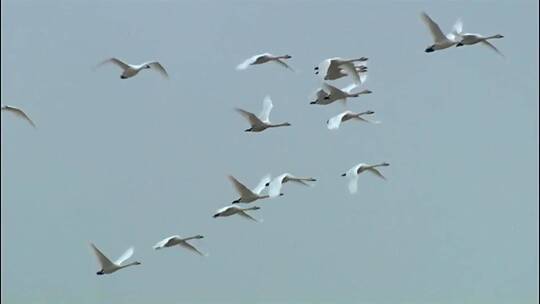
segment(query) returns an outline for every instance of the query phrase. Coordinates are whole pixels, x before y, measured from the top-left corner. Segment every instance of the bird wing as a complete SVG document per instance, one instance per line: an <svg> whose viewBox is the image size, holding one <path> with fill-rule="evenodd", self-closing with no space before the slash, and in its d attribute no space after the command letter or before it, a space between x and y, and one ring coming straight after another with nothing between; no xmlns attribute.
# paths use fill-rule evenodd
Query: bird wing
<svg viewBox="0 0 540 304"><path fill-rule="evenodd" d="M356 174L347 174L349 179L348 188L350 193L353 194L357 192L358 184L358 175Z"/></svg>
<svg viewBox="0 0 540 304"><path fill-rule="evenodd" d="M366 170L385 180L387 179L380 173L380 171L375 168L367 168Z"/></svg>
<svg viewBox="0 0 540 304"><path fill-rule="evenodd" d="M124 261L128 259L132 256L134 252L134 248L132 247L131 247L127 249L114 263L118 265L121 265Z"/></svg>
<svg viewBox="0 0 540 304"><path fill-rule="evenodd" d="M90 243L91 246L100 264L103 269L108 268L110 268L116 266L116 265L107 258L93 243Z"/></svg>
<svg viewBox="0 0 540 304"><path fill-rule="evenodd" d="M343 88L341 91L345 92L350 94L352 90L356 88L357 86L358 88L358 85L354 83L352 84L351 84Z"/></svg>
<svg viewBox="0 0 540 304"><path fill-rule="evenodd" d="M455 24L454 24L452 33L457 36L460 36L462 34L463 30L463 24L461 19L458 19Z"/></svg>
<svg viewBox="0 0 540 304"><path fill-rule="evenodd" d="M247 119L248 119L249 123L253 126L257 125L264 124L257 116L252 113L239 108L236 108L237 113L238 112Z"/></svg>
<svg viewBox="0 0 540 304"><path fill-rule="evenodd" d="M153 249L163 248L171 239L175 237L176 236L170 236L172 237L168 237L160 241L153 246Z"/></svg>
<svg viewBox="0 0 540 304"><path fill-rule="evenodd" d="M270 182L271 180L271 176L272 175L268 174L261 179L259 183L252 191L254 193L258 195L259 195L266 186L266 184Z"/></svg>
<svg viewBox="0 0 540 304"><path fill-rule="evenodd" d="M504 55L492 44L486 40L483 40L480 42L489 47L500 55L504 57Z"/></svg>
<svg viewBox="0 0 540 304"><path fill-rule="evenodd" d="M423 21L425 22L429 29L434 41L437 42L441 42L446 40L447 38L443 33L437 23L436 23L424 12L422 12L421 15Z"/></svg>
<svg viewBox="0 0 540 304"><path fill-rule="evenodd" d="M294 72L294 69L293 69L286 63L282 60L280 59L275 59L277 60L272 60L276 63L283 66L284 67Z"/></svg>
<svg viewBox="0 0 540 304"><path fill-rule="evenodd" d="M206 256L202 252L197 249L192 245L185 241L183 242L181 242L180 245L181 246L187 249L195 252L202 256Z"/></svg>
<svg viewBox="0 0 540 304"><path fill-rule="evenodd" d="M125 70L131 67L130 66L122 61L118 59L113 57L114 58L110 58L103 61L97 65L98 67L102 65L107 63L111 63L115 64L124 70Z"/></svg>
<svg viewBox="0 0 540 304"><path fill-rule="evenodd" d="M166 78L169 78L169 76L166 70L165 69L159 62L156 61L154 62L147 63L149 66L157 70L160 74Z"/></svg>
<svg viewBox="0 0 540 304"><path fill-rule="evenodd" d="M252 221L259 222L258 220L249 215L244 211L239 211L238 214L239 215L245 218L252 220Z"/></svg>
<svg viewBox="0 0 540 304"><path fill-rule="evenodd" d="M237 64L236 70L242 70L246 69L259 58L259 57L265 55L263 54L258 54L260 55L255 55L247 59L243 62L238 65Z"/></svg>
<svg viewBox="0 0 540 304"><path fill-rule="evenodd" d="M242 197L249 196L253 195L253 194L250 189L249 189L235 178L231 175L228 175L229 178L233 184L235 188L240 195Z"/></svg>
<svg viewBox="0 0 540 304"><path fill-rule="evenodd" d="M329 130L338 129L341 123L343 118L347 113L347 111L345 111L329 119L327 123L327 127Z"/></svg>
<svg viewBox="0 0 540 304"><path fill-rule="evenodd" d="M18 108L11 106L6 105L1 107L2 110L10 112L17 116L26 120L27 121L35 128L36 126L34 123L25 112Z"/></svg>
<svg viewBox="0 0 540 304"><path fill-rule="evenodd" d="M352 77L354 82L355 83L359 85L361 82L361 81L358 74L356 70L356 68L352 62L347 62L339 65L339 67L343 69L346 73Z"/></svg>
<svg viewBox="0 0 540 304"><path fill-rule="evenodd" d="M342 90L340 90L336 87L325 82L323 82L322 85L322 89L329 95L335 94L340 92Z"/></svg>
<svg viewBox="0 0 540 304"><path fill-rule="evenodd" d="M265 96L264 100L263 101L263 107L262 111L259 116L260 120L263 122L269 123L269 116L271 111L273 107L273 104L271 99L270 96Z"/></svg>

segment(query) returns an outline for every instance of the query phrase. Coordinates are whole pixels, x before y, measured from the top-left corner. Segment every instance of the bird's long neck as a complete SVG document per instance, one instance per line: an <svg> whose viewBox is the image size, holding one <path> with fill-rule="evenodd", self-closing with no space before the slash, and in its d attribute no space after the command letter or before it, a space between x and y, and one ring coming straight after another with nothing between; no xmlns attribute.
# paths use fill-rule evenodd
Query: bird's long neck
<svg viewBox="0 0 540 304"><path fill-rule="evenodd" d="M244 208L243 211L253 210L257 210L259 208L255 206L252 207Z"/></svg>
<svg viewBox="0 0 540 304"><path fill-rule="evenodd" d="M349 93L348 92L348 97L359 97L357 96L364 94L368 94L372 92L368 90L363 90L363 91L356 93L353 94Z"/></svg>
<svg viewBox="0 0 540 304"><path fill-rule="evenodd" d="M191 237L190 237L182 239L182 241L186 241L199 238L199 236L193 236Z"/></svg>
<svg viewBox="0 0 540 304"><path fill-rule="evenodd" d="M501 38L500 35L493 35L485 37L484 36L483 40L494 39Z"/></svg>
<svg viewBox="0 0 540 304"><path fill-rule="evenodd" d="M285 123L275 124L269 124L268 127L278 127L289 126L290 124L286 122Z"/></svg>
<svg viewBox="0 0 540 304"><path fill-rule="evenodd" d="M389 166L389 164L385 162L381 163L370 166L372 168L385 166Z"/></svg>

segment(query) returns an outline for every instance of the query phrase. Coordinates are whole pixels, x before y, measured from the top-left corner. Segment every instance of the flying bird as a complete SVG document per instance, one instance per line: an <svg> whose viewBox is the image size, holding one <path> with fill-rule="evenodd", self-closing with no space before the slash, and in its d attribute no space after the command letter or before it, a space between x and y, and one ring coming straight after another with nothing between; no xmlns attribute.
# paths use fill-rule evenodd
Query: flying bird
<svg viewBox="0 0 540 304"><path fill-rule="evenodd" d="M354 84L361 85L361 80L354 62L363 62L369 59L365 57L355 59L351 59L347 60L339 57L334 57L323 60L319 65L314 68L316 74L320 74L324 80L330 80L335 77L343 72L348 75L352 77Z"/></svg>
<svg viewBox="0 0 540 304"><path fill-rule="evenodd" d="M493 44L488 41L490 39L497 39L504 38L504 36L500 34L489 36L484 36L479 34L471 33L462 33L462 25L461 20L458 20L458 23L456 31L459 40L455 47L459 47L465 45L473 45L479 43L487 46L499 54L499 55L504 56Z"/></svg>
<svg viewBox="0 0 540 304"><path fill-rule="evenodd" d="M327 105L339 100L346 104L347 98L352 97L357 97L364 94L371 94L372 91L365 89L363 91L355 93L351 93L352 90L358 86L356 84L352 84L342 89L340 89L332 85L323 82L322 87L316 91L316 99L309 104Z"/></svg>
<svg viewBox="0 0 540 304"><path fill-rule="evenodd" d="M134 251L133 247L131 247L122 254L116 261L112 262L92 243L90 244L101 266L101 270L96 273L97 275L110 274L127 267L135 265L140 265L141 263L136 261L125 265L120 265L125 261L133 255Z"/></svg>
<svg viewBox="0 0 540 304"><path fill-rule="evenodd" d="M262 220L258 220L250 216L246 211L253 210L258 210L261 208L257 206L255 206L246 208L242 208L238 207L235 205L231 205L218 209L216 212L213 216L214 218L221 217L225 217L237 214L243 217L251 220L257 222L262 222Z"/></svg>
<svg viewBox="0 0 540 304"><path fill-rule="evenodd" d="M298 183L307 186L311 185L305 182L313 182L317 180L311 177L297 177L289 173L285 173L276 177L270 182L265 185L269 187L268 193L271 199L272 198L282 195L281 190L282 185L290 181Z"/></svg>
<svg viewBox="0 0 540 304"><path fill-rule="evenodd" d="M358 113L347 110L327 120L327 128L330 130L338 129L343 121L344 122L351 120L354 120L371 123L377 124L381 122L378 121L372 121L364 118L361 116L367 115L371 115L375 113L376 112L370 111L366 111Z"/></svg>
<svg viewBox="0 0 540 304"><path fill-rule="evenodd" d="M385 161L384 163L376 164L372 165L361 163L353 167L346 172L340 176L345 176L349 178L349 185L348 183L349 192L352 194L356 193L357 191L358 175L365 171L370 172L381 178L387 180L380 172L377 168L378 167L390 166Z"/></svg>
<svg viewBox="0 0 540 304"><path fill-rule="evenodd" d="M458 34L460 30L461 22L458 20L455 25L452 32L444 35L441 30L437 23L435 23L425 12L421 12L421 19L425 22L429 29L435 43L424 50L428 53L448 48L457 44L459 39Z"/></svg>
<svg viewBox="0 0 540 304"><path fill-rule="evenodd" d="M188 242L189 240L196 239L200 239L205 238L201 235L198 235L186 238L183 238L177 235L173 235L160 241L155 245L154 244L153 249L157 250L162 249L168 247L179 246L192 251L202 256L207 256L207 254L204 254Z"/></svg>
<svg viewBox="0 0 540 304"><path fill-rule="evenodd" d="M292 58L292 56L288 55L279 56L275 56L269 53L262 53L264 54L259 54L251 57L247 59L236 67L237 70L244 70L253 65L257 65L272 62L276 63L292 71L294 71L284 60Z"/></svg>
<svg viewBox="0 0 540 304"><path fill-rule="evenodd" d="M252 113L236 107L236 111L238 112L248 120L251 126L250 128L245 130L245 132L259 132L263 131L268 128L290 126L291 124L287 122L282 123L278 124L272 124L269 119L270 113L273 107L272 101L269 96L266 96L263 101L263 109L261 113L258 117Z"/></svg>
<svg viewBox="0 0 540 304"><path fill-rule="evenodd" d="M32 127L36 128L36 126L34 123L24 111L19 108L13 106L7 105L2 105L1 108L2 113L4 111L14 114L16 116L25 120L32 125Z"/></svg>
<svg viewBox="0 0 540 304"><path fill-rule="evenodd" d="M234 176L230 175L229 178L233 184L236 190L240 194L240 198L232 202L232 204L241 203L250 203L260 199L264 199L270 197L267 195L261 195L261 193L266 186L267 183L271 181L271 176L267 175L262 178L257 186L252 190L248 188L243 184L237 180Z"/></svg>
<svg viewBox="0 0 540 304"><path fill-rule="evenodd" d="M146 69L154 69L158 71L163 77L168 78L168 74L163 66L157 61L151 61L147 62L137 65L128 64L116 58L110 58L98 64L98 67L103 65L107 63L112 63L120 67L124 71L119 78L124 79L130 78L138 74L141 70Z"/></svg>

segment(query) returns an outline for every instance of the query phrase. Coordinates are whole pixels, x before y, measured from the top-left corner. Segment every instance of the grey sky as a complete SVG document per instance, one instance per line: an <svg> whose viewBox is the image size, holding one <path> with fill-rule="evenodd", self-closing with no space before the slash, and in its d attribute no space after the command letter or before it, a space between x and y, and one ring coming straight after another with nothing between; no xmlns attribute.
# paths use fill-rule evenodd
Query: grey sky
<svg viewBox="0 0 540 304"><path fill-rule="evenodd" d="M39 126L36 131L23 122L2 113L2 300L6 303L422 303L536 303L538 299L538 1L427 2L391 1L76 1L24 1L2 0L1 102L23 107ZM310 96L319 84L312 67L324 58L369 56L369 76L366 87L375 92L348 103L351 110L374 110L380 125L346 123L335 133L326 129L325 120L345 109L342 105L309 106ZM238 197L225 175L232 174L251 187L266 173L279 174L285 172L319 178L314 188L286 185L283 198L257 203L262 209L252 214L266 221L256 224L236 217L212 219L212 212ZM506 36L494 42L506 59L480 45L424 54L432 39L418 14L425 9L446 33L459 16L463 19L465 31ZM238 106L258 113L266 93L274 99L273 122L289 121L293 126L251 135L243 132L248 123L232 109ZM172 75L168 82L149 70L129 80L119 80L120 71L114 66L92 69L97 63L113 55L133 63L158 58ZM88 245L91 240L113 259L131 245L135 246L134 259L144 264L102 278L95 275L99 267ZM367 175L360 178L359 194L351 196L340 174L358 162L390 162L384 170L388 182ZM166 236L200 234L207 236L196 243L211 256L203 258L177 248L154 252L151 246ZM233 68L247 57L263 52L291 55L296 74L273 64L238 72Z"/></svg>

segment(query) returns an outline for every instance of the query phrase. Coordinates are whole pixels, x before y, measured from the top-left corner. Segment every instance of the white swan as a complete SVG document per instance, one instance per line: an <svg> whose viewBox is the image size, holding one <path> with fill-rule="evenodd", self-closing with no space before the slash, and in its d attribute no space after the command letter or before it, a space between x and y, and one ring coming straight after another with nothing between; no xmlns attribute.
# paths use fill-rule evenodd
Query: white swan
<svg viewBox="0 0 540 304"><path fill-rule="evenodd" d="M290 126L291 124L287 122L278 124L274 124L270 123L269 116L273 106L272 102L269 96L266 96L263 101L263 109L261 113L258 117L252 113L236 107L236 111L238 112L248 120L251 126L251 128L245 130L245 132L259 132L263 131L268 128L277 127Z"/></svg>
<svg viewBox="0 0 540 304"><path fill-rule="evenodd" d="M361 116L366 115L371 115L375 113L376 112L370 111L366 111L358 113L347 110L327 120L327 128L330 130L338 129L340 127L341 123L352 119L365 122L377 124L381 122L378 121L372 121L361 117Z"/></svg>
<svg viewBox="0 0 540 304"><path fill-rule="evenodd" d="M305 182L310 181L314 182L317 179L310 177L296 177L289 173L285 173L276 177L270 182L266 185L269 187L268 192L269 196L272 198L283 195L281 192L282 183L283 184L290 181L302 184L303 185L307 186L311 185Z"/></svg>
<svg viewBox="0 0 540 304"><path fill-rule="evenodd" d="M237 214L245 218L252 220L256 222L262 222L262 220L258 220L252 217L246 213L246 211L253 210L258 210L261 208L257 206L255 206L246 208L242 208L238 207L235 205L231 205L218 209L216 212L213 216L214 218L221 217L231 216L232 215Z"/></svg>
<svg viewBox="0 0 540 304"><path fill-rule="evenodd" d="M173 235L160 241L155 245L154 244L153 249L157 250L168 247L176 246L180 246L187 249L195 252L202 256L207 256L207 254L204 254L189 243L187 241L194 239L200 239L205 238L201 235L198 235L186 238L183 238L177 235Z"/></svg>
<svg viewBox="0 0 540 304"><path fill-rule="evenodd" d="M352 97L357 97L363 94L369 94L373 92L366 89L360 92L355 93L351 93L352 90L358 86L356 84L352 84L342 89L336 87L327 83L323 83L321 89L316 90L316 99L309 104L327 105L332 103L340 99L343 103L346 103L347 98Z"/></svg>
<svg viewBox="0 0 540 304"><path fill-rule="evenodd" d="M97 275L110 274L127 267L135 265L140 265L141 263L136 261L125 265L121 265L124 261L128 259L133 255L134 251L133 247L131 247L124 252L116 261L112 262L92 243L89 243L94 251L95 255L96 255L101 266L101 270L96 273Z"/></svg>
<svg viewBox="0 0 540 304"><path fill-rule="evenodd" d="M30 123L32 126L32 127L36 128L35 124L34 123L24 111L19 108L12 106L6 105L2 105L1 108L2 113L4 111L14 114L14 115L23 119Z"/></svg>
<svg viewBox="0 0 540 304"><path fill-rule="evenodd" d="M504 36L499 34L494 35L490 36L483 36L479 34L471 33L462 33L462 22L458 20L459 24L456 31L459 38L459 40L455 47L459 47L465 45L473 45L479 43L481 43L489 47L500 55L504 56L495 46L488 41L490 39L497 39L504 38Z"/></svg>
<svg viewBox="0 0 540 304"><path fill-rule="evenodd" d="M237 70L244 70L248 68L249 66L267 63L270 62L274 62L292 71L294 71L288 64L284 62L284 59L289 59L293 57L289 55L277 56L275 56L269 53L262 53L264 54L259 54L251 57L247 59L236 67Z"/></svg>
<svg viewBox="0 0 540 304"><path fill-rule="evenodd" d="M240 182L233 176L229 174L229 178L233 184L236 190L240 194L240 198L232 202L232 204L241 203L250 203L260 199L264 199L270 197L267 195L261 195L262 190L265 188L267 183L271 181L271 176L267 175L262 178L257 186L252 190L248 188Z"/></svg>
<svg viewBox="0 0 540 304"><path fill-rule="evenodd" d="M332 75L333 78L336 74L340 74L342 69L346 74L351 76L354 82L359 85L361 81L356 68L353 62L360 62L367 61L369 58L363 57L356 59L351 59L347 60L339 57L334 57L323 60L319 65L314 68L316 74L320 74L323 79L327 80L328 75Z"/></svg>
<svg viewBox="0 0 540 304"><path fill-rule="evenodd" d="M457 44L458 37L457 33L460 31L460 23L459 19L455 24L452 32L444 35L441 30L437 23L436 23L424 12L422 12L421 15L423 21L425 22L429 29L435 43L424 50L428 53L448 48Z"/></svg>
<svg viewBox="0 0 540 304"><path fill-rule="evenodd" d="M107 63L112 63L120 67L124 71L119 78L124 79L130 78L138 74L141 70L153 68L157 70L160 74L166 78L168 78L168 74L164 68L159 62L155 61L151 61L147 62L137 65L128 64L116 58L110 58L97 65L100 66Z"/></svg>
<svg viewBox="0 0 540 304"><path fill-rule="evenodd" d="M387 179L376 169L378 167L389 166L389 164L385 162L378 164L372 165L361 163L353 167L346 172L341 175L349 177L349 181L348 187L350 193L353 194L357 192L357 188L358 178L359 174L365 171L368 171L374 174L383 179Z"/></svg>

